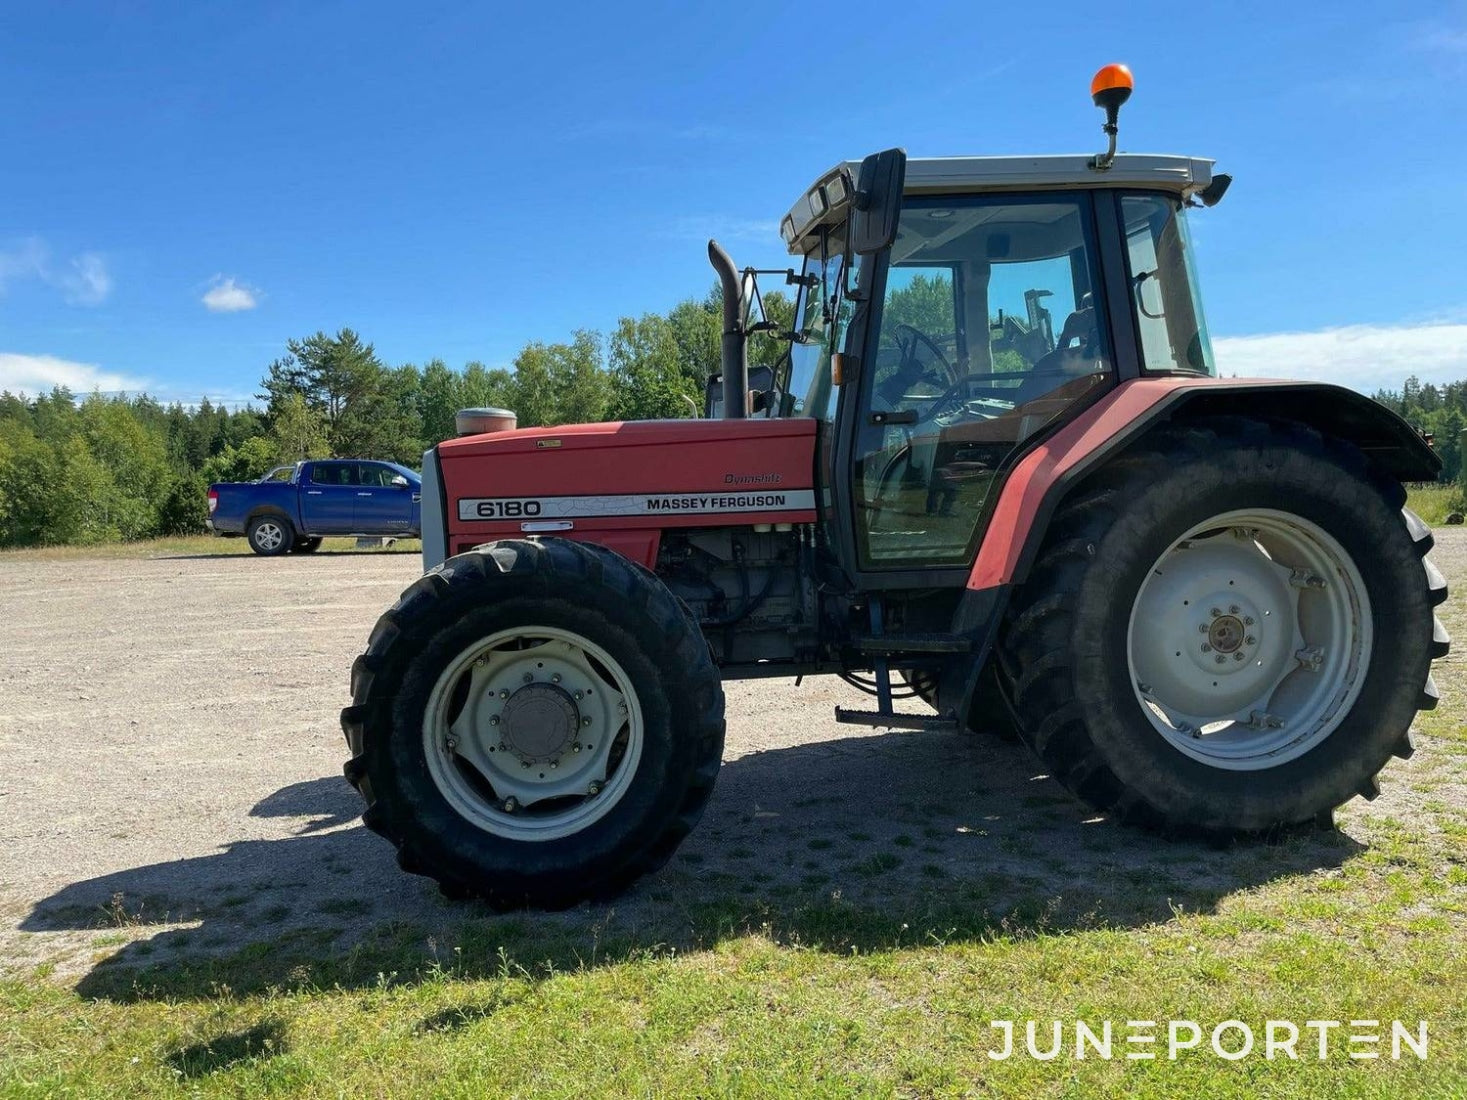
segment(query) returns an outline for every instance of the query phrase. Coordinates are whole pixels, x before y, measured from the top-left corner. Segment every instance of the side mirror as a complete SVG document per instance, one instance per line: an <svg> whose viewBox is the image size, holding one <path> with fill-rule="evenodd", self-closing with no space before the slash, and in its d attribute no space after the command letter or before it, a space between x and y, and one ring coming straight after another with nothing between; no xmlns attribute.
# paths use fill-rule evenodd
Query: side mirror
<svg viewBox="0 0 1467 1100"><path fill-rule="evenodd" d="M409 479L402 475L394 475L390 482L393 487L400 489L407 489L410 485Z"/></svg>
<svg viewBox="0 0 1467 1100"><path fill-rule="evenodd" d="M874 253L891 246L895 238L904 185L906 157L904 150L897 148L868 156L862 161L856 192L852 200L854 210L850 222L850 238L852 251L859 256Z"/></svg>
<svg viewBox="0 0 1467 1100"><path fill-rule="evenodd" d="M748 372L749 391L754 412L762 412L773 406L770 396L774 388L774 373L771 367L764 366L750 368ZM706 384L704 414L706 419L722 419L723 394L722 373L710 375Z"/></svg>
<svg viewBox="0 0 1467 1100"><path fill-rule="evenodd" d="M746 332L755 321L756 304L758 300L757 283L755 272L747 271L742 274L740 281L740 313L741 323Z"/></svg>

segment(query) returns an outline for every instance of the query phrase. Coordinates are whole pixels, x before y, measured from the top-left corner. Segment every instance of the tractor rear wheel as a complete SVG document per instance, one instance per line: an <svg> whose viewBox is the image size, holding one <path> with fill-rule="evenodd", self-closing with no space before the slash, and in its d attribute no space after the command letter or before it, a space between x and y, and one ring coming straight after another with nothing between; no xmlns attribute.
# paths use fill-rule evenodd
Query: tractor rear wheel
<svg viewBox="0 0 1467 1100"><path fill-rule="evenodd" d="M352 674L353 703L341 715L352 756L345 773L366 799L365 824L394 843L403 869L435 878L450 897L481 896L495 907L560 907L613 894L664 863L701 816L721 764L724 730L722 689L706 644L671 592L653 575L605 548L563 540L496 542L455 557L414 583L379 621Z"/></svg>
<svg viewBox="0 0 1467 1100"><path fill-rule="evenodd" d="M1162 435L1103 469L1061 506L1028 579L1015 598L1001 633L1001 674L1019 713L1025 739L1064 785L1095 807L1141 824L1221 833L1258 832L1320 819L1356 794L1376 796L1376 775L1392 757L1410 755L1409 727L1417 711L1436 705L1430 661L1445 654L1450 641L1431 609L1447 597L1445 581L1427 558L1431 531L1403 506L1402 487L1370 469L1359 450L1301 427L1249 421L1218 421Z"/></svg>

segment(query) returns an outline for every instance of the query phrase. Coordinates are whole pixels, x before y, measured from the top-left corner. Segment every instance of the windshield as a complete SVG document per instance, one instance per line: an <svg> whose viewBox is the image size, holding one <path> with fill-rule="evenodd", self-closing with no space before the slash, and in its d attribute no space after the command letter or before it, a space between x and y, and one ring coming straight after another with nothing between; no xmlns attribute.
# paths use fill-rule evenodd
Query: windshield
<svg viewBox="0 0 1467 1100"><path fill-rule="evenodd" d="M813 279L814 285L802 288L795 327L798 337L790 349L787 392L796 396L792 416L811 416L828 420L833 416L831 373L831 355L837 350L852 308L842 293L844 240L844 225L827 234L823 248L817 248L806 256L803 274L807 280Z"/></svg>
<svg viewBox="0 0 1467 1100"><path fill-rule="evenodd" d="M1182 206L1174 197L1155 194L1126 195L1121 199L1126 238L1132 305L1140 338L1142 363L1148 371L1180 372L1213 376L1217 373L1203 313L1191 243Z"/></svg>

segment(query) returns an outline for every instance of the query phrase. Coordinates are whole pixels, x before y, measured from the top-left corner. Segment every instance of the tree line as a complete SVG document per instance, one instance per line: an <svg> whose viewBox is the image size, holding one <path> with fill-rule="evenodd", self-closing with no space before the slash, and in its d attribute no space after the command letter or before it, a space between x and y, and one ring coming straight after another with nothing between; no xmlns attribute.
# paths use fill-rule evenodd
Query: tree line
<svg viewBox="0 0 1467 1100"><path fill-rule="evenodd" d="M688 299L664 314L621 319L609 335L583 329L559 343L532 342L520 350L510 368L490 368L476 361L454 370L440 359L390 367L362 337L349 328L288 341L285 354L267 366L256 403L234 410L202 399L197 406L164 405L148 395L76 395L62 387L34 397L0 392L0 547L91 543L193 534L204 531L208 483L256 478L277 465L326 456L384 458L416 467L425 448L454 435L454 414L463 407L498 406L515 410L522 426L692 416L701 411L706 378L720 367L721 300L716 289L702 299ZM1463 479L1463 429L1467 422L1467 380L1438 386L1410 377L1399 391L1380 390L1374 398L1433 436L1446 483ZM754 338L750 363L775 363L784 346L763 333ZM784 328L792 324L792 304L780 293L765 296L766 313Z"/></svg>
<svg viewBox="0 0 1467 1100"><path fill-rule="evenodd" d="M0 392L0 547L99 543L202 533L207 515L206 489L210 482L255 479L277 465L326 456L389 459L417 468L424 449L454 435L454 414L463 407L496 406L513 409L523 426L633 419L679 418L701 414L706 378L719 369L722 301L717 288L702 299L684 300L668 312L621 319L609 335L580 329L566 342L526 344L507 369L471 362L455 370L439 359L390 367L360 335L348 328L289 341L283 355L267 366L255 403L234 410L202 399L196 407L163 403L144 395L76 395L62 386L38 396ZM764 296L767 314L786 328L792 323L792 302L777 293ZM750 362L773 363L783 347L762 333L754 338Z"/></svg>

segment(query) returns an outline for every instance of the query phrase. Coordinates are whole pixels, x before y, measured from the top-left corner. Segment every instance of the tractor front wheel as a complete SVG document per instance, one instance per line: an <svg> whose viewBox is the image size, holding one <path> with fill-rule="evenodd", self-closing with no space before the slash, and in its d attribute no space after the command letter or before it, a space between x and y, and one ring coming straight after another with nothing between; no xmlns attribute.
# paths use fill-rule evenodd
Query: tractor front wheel
<svg viewBox="0 0 1467 1100"><path fill-rule="evenodd" d="M1429 663L1447 651L1447 635L1431 609L1446 597L1445 583L1426 557L1431 531L1407 510L1401 486L1372 471L1358 450L1297 426L1222 421L1164 435L1103 470L1061 507L1030 576L1006 618L1001 641L1001 672L1021 718L1025 738L1063 784L1096 807L1145 824L1223 833L1252 832L1317 820L1356 794L1375 797L1377 774L1393 755L1410 755L1409 727L1417 711L1436 705Z"/></svg>
<svg viewBox="0 0 1467 1100"><path fill-rule="evenodd" d="M394 843L403 869L435 878L449 896L479 896L497 907L559 907L612 894L663 864L701 816L722 760L724 695L707 646L670 591L654 576L606 548L552 539L493 543L453 558L412 585L380 621L353 671L353 703L341 716L352 754L345 773L366 799L365 823Z"/></svg>

